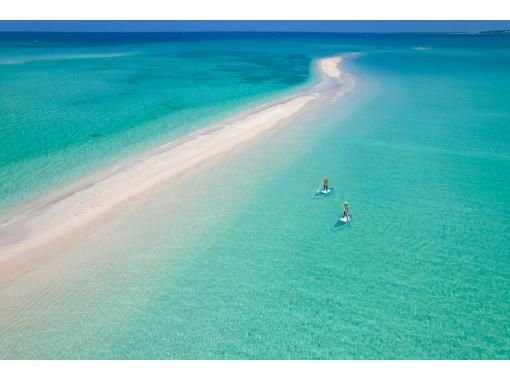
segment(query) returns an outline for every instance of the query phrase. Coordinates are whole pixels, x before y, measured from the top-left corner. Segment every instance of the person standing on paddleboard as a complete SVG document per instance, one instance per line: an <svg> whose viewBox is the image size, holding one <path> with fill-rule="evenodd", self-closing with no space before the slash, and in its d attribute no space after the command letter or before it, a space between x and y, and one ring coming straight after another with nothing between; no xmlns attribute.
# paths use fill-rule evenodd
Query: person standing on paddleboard
<svg viewBox="0 0 510 380"><path fill-rule="evenodd" d="M327 175L323 180L322 183L323 181L323 191L327 192L329 189L329 183Z"/></svg>
<svg viewBox="0 0 510 380"><path fill-rule="evenodd" d="M349 218L349 205L347 201L344 201L343 206L343 217L341 218L345 218L345 217Z"/></svg>

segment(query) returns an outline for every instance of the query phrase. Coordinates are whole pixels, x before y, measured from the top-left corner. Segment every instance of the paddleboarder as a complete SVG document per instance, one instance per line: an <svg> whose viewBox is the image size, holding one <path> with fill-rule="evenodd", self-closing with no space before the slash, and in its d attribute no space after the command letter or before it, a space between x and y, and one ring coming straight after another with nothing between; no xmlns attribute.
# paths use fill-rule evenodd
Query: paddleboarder
<svg viewBox="0 0 510 380"><path fill-rule="evenodd" d="M349 203L346 201L344 201L343 206L343 215L342 219L343 218L347 217L345 218L349 219Z"/></svg>
<svg viewBox="0 0 510 380"><path fill-rule="evenodd" d="M323 184L323 191L326 192L329 190L329 183L327 175L326 178L325 176L322 182Z"/></svg>

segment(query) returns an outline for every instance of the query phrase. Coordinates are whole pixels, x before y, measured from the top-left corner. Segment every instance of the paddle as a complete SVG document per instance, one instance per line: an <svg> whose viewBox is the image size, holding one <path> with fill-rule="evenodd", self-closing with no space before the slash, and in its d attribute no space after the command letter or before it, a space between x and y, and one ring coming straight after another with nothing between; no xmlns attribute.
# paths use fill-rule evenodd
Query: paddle
<svg viewBox="0 0 510 380"><path fill-rule="evenodd" d="M322 180L320 186L318 189L316 193L319 193L323 191L324 186Z"/></svg>

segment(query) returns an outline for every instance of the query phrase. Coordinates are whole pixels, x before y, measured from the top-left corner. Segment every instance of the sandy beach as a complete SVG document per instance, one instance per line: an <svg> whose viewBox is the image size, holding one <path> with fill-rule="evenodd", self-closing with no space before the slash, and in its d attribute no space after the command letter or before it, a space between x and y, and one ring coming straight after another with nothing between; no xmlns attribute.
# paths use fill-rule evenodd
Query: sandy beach
<svg viewBox="0 0 510 380"><path fill-rule="evenodd" d="M47 259L87 236L91 232L133 204L145 199L162 185L177 182L190 173L202 169L215 160L222 159L246 145L256 141L276 128L289 124L290 119L317 101L326 100L332 96L330 89L326 94L321 92L321 85L328 81L340 84L343 75L339 67L342 57L333 57L319 60L316 65L322 73L322 82L306 92L302 92L244 114L240 117L200 131L163 145L138 160L132 160L127 164L116 166L75 184L58 193L50 194L46 197L4 216L0 220L0 284L15 280L23 274L39 266ZM339 94L341 86L337 85L335 97Z"/></svg>

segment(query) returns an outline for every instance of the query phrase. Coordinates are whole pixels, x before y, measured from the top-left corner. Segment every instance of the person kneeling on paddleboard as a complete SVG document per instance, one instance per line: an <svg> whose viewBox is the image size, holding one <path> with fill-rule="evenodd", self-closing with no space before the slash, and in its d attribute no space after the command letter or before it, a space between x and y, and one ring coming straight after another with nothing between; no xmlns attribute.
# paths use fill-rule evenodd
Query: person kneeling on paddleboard
<svg viewBox="0 0 510 380"><path fill-rule="evenodd" d="M327 176L323 179L322 183L323 181L323 191L327 192L329 189L328 184L329 180L328 182L328 178Z"/></svg>
<svg viewBox="0 0 510 380"><path fill-rule="evenodd" d="M343 214L342 218L346 218L345 217L349 218L349 205L347 201L344 201L343 206Z"/></svg>

